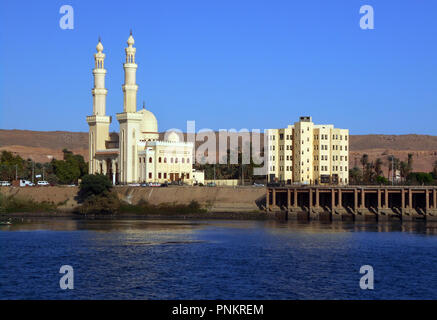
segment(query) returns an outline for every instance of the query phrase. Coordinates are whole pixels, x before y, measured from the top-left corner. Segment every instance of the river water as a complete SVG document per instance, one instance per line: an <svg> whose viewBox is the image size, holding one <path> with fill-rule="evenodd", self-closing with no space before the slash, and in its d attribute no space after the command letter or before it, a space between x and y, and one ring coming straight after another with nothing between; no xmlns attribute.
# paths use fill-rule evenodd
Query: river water
<svg viewBox="0 0 437 320"><path fill-rule="evenodd" d="M258 221L222 221L158 220L94 220L43 218L16 219L11 226L0 226L0 299L437 299L437 224L427 223L341 223ZM360 289L360 268L363 264L372 266L374 273L374 290ZM74 289L61 290L59 283L62 276L59 272L61 265L70 265L74 271Z"/></svg>

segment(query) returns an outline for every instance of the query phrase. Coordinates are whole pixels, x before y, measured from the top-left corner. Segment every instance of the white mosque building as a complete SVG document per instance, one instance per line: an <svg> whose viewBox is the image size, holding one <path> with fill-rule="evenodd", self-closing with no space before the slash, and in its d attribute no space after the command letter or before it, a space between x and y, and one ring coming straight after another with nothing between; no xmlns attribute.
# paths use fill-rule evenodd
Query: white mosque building
<svg viewBox="0 0 437 320"><path fill-rule="evenodd" d="M126 54L126 60L124 64L125 82L122 86L124 95L123 112L116 114L120 129L119 133L110 133L109 128L112 118L106 114L106 96L108 91L105 87L105 80L106 70L104 66L105 55L103 51L103 47L100 38L96 48L98 53L94 54L95 66L93 70L94 86L92 90L93 102L93 114L85 118L89 125L89 174L105 174L112 180L113 184L122 183L157 182L161 183L175 181L181 181L192 184L193 142L183 142L183 135L174 131L166 133L163 140L159 140L158 123L153 113L143 108L137 112L137 93L136 74L137 66L135 59L134 39L131 33L127 41L128 46L125 50Z"/></svg>

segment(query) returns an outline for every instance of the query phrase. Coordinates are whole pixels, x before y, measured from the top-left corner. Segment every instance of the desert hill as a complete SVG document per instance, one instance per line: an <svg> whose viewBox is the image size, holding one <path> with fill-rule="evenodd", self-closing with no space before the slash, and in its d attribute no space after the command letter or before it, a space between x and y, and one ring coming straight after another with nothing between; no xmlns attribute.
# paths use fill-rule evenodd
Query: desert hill
<svg viewBox="0 0 437 320"><path fill-rule="evenodd" d="M432 170L433 164L437 159L437 136L421 135L412 134L406 135L350 135L350 167L356 166L360 166L359 160L363 154L368 154L371 161L379 157L385 162L387 162L387 156L392 155L405 161L409 153L413 153L414 170L428 172ZM88 161L88 132L82 132L50 131L49 132L20 130L0 130L0 151L7 150L16 153L26 159L30 158L38 162L45 162L49 161L53 158L62 158L62 149L66 148L82 155Z"/></svg>

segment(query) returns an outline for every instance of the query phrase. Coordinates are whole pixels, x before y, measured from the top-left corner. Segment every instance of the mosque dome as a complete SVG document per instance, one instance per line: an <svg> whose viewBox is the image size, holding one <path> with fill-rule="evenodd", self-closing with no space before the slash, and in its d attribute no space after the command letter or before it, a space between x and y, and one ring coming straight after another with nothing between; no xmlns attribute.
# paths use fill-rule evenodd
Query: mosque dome
<svg viewBox="0 0 437 320"><path fill-rule="evenodd" d="M171 131L173 132L170 132L166 140L170 142L179 142L180 140L179 136L175 131Z"/></svg>
<svg viewBox="0 0 437 320"><path fill-rule="evenodd" d="M145 133L157 133L158 131L158 127L157 120L153 113L143 108L142 110L138 111L138 113L144 115L140 124L140 128L141 132Z"/></svg>

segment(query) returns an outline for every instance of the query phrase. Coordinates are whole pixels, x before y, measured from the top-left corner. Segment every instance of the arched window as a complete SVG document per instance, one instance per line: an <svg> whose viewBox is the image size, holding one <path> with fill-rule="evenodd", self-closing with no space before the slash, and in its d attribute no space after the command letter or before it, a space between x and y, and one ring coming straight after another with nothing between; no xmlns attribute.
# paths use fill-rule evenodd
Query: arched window
<svg viewBox="0 0 437 320"><path fill-rule="evenodd" d="M171 158L171 163L173 163L173 158Z"/></svg>
<svg viewBox="0 0 437 320"><path fill-rule="evenodd" d="M182 163L185 163L185 158L182 158Z"/></svg>
<svg viewBox="0 0 437 320"><path fill-rule="evenodd" d="M159 157L158 161L160 164L162 160L161 157Z"/></svg>
<svg viewBox="0 0 437 320"><path fill-rule="evenodd" d="M167 159L168 158L164 157L164 163L167 163Z"/></svg>
<svg viewBox="0 0 437 320"><path fill-rule="evenodd" d="M149 163L152 163L152 157L149 157Z"/></svg>
<svg viewBox="0 0 437 320"><path fill-rule="evenodd" d="M175 163L178 163L178 158L175 158Z"/></svg>
<svg viewBox="0 0 437 320"><path fill-rule="evenodd" d="M190 159L188 157L187 159L187 163L190 163Z"/></svg>

